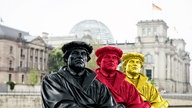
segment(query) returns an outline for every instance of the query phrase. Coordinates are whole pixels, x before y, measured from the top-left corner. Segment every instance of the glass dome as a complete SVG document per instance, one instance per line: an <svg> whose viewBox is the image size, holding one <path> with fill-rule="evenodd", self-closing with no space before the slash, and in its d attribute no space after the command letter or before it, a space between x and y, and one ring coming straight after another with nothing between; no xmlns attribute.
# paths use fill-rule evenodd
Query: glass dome
<svg viewBox="0 0 192 108"><path fill-rule="evenodd" d="M94 20L86 20L82 21L77 24L71 29L70 34L76 35L78 39L79 37L80 39L90 36L91 36L91 39L95 39L102 43L113 43L114 41L114 39L110 31L107 26L102 23L102 22Z"/></svg>

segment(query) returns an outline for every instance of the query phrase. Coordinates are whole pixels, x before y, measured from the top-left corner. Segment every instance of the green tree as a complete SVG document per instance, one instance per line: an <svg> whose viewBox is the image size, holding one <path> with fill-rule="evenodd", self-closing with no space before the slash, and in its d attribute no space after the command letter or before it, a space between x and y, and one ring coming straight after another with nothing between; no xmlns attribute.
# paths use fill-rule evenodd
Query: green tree
<svg viewBox="0 0 192 108"><path fill-rule="evenodd" d="M7 84L8 85L10 86L10 90L13 90L16 84L12 81L8 81Z"/></svg>
<svg viewBox="0 0 192 108"><path fill-rule="evenodd" d="M63 58L63 53L60 47L56 48L55 47L50 55L49 62L48 67L49 65L49 72L57 72L61 67L65 65Z"/></svg>
<svg viewBox="0 0 192 108"><path fill-rule="evenodd" d="M32 68L29 73L29 84L33 86L38 83L38 73L36 69Z"/></svg>
<svg viewBox="0 0 192 108"><path fill-rule="evenodd" d="M156 86L156 83L154 78L153 78L149 81L152 85Z"/></svg>
<svg viewBox="0 0 192 108"><path fill-rule="evenodd" d="M123 62L121 60L121 63L119 65L119 71L123 72L124 74L125 72L125 71L122 66Z"/></svg>
<svg viewBox="0 0 192 108"><path fill-rule="evenodd" d="M102 46L99 44L97 43L99 42L94 41L90 42L93 44L91 44L93 47L93 51L91 55L90 54L91 60L88 62L87 67L91 69L92 70L96 70L94 69L98 68L98 66L96 62L97 58L95 54L95 51Z"/></svg>
<svg viewBox="0 0 192 108"><path fill-rule="evenodd" d="M49 68L49 72L57 72L61 67L66 65L66 64L63 59L63 53L61 49L61 47L57 47L56 49L55 47L50 55L49 60L49 65L48 63ZM96 61L97 57L95 56L94 51L98 48L102 46L97 43L99 42L93 41L90 42L93 47L93 51L91 55L90 54L91 60L88 62L87 67L93 70L97 68L98 67L96 63Z"/></svg>

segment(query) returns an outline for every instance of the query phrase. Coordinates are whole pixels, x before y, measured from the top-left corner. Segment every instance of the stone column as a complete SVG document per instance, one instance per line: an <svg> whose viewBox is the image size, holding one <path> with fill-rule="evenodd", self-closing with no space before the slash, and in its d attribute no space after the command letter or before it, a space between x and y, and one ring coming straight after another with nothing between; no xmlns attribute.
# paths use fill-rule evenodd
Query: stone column
<svg viewBox="0 0 192 108"><path fill-rule="evenodd" d="M40 49L38 49L37 52L37 67L39 71L40 69Z"/></svg>
<svg viewBox="0 0 192 108"><path fill-rule="evenodd" d="M170 79L171 77L171 59L169 54L165 55L168 57L166 57L167 59L167 64L166 75L166 79Z"/></svg>
<svg viewBox="0 0 192 108"><path fill-rule="evenodd" d="M158 72L157 74L158 70L159 62L158 57L159 53L156 52L155 54L154 67L155 65L154 72L154 78L158 78Z"/></svg>
<svg viewBox="0 0 192 108"><path fill-rule="evenodd" d="M33 64L32 68L35 68L35 48L33 48Z"/></svg>
<svg viewBox="0 0 192 108"><path fill-rule="evenodd" d="M44 61L45 55L45 51L43 49L42 54L42 68L43 72L45 67L43 66L45 65Z"/></svg>
<svg viewBox="0 0 192 108"><path fill-rule="evenodd" d="M28 71L30 64L30 47L27 47L27 56L26 59L27 57L26 61L27 59L26 63L27 61L26 65L27 71Z"/></svg>

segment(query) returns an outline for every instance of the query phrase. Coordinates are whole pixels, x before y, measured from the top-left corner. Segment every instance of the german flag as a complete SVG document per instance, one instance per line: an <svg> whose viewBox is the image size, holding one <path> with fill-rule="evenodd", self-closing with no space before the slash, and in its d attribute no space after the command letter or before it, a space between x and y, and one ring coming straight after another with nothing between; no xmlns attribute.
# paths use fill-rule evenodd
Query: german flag
<svg viewBox="0 0 192 108"><path fill-rule="evenodd" d="M152 3L152 10L156 10L161 11L162 9L158 6Z"/></svg>

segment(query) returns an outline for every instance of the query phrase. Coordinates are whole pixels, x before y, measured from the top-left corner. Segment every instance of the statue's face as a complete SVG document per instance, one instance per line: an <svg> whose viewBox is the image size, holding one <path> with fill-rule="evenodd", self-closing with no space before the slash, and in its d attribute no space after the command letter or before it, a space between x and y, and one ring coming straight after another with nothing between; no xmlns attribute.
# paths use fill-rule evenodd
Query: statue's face
<svg viewBox="0 0 192 108"><path fill-rule="evenodd" d="M102 59L100 64L100 68L107 71L110 70L108 71L112 70L116 70L116 67L117 69L119 59L118 59L117 55L112 53L113 54L105 54Z"/></svg>
<svg viewBox="0 0 192 108"><path fill-rule="evenodd" d="M87 52L85 50L81 49L76 49L72 51L71 52L68 58L68 65L71 69L75 70L84 69L87 63L87 58L88 60L87 56ZM78 72L77 70L76 72Z"/></svg>
<svg viewBox="0 0 192 108"><path fill-rule="evenodd" d="M140 59L134 58L132 59L131 59L127 62L126 67L126 72L133 73L139 73L141 71L142 63L141 65L142 61L141 63Z"/></svg>

